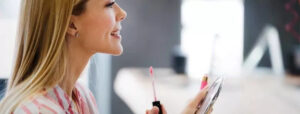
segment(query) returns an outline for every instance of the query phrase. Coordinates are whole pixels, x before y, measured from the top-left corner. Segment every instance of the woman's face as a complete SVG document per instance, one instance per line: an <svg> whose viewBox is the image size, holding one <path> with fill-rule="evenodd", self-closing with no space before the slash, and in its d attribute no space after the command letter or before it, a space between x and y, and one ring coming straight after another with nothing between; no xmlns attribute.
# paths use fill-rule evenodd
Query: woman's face
<svg viewBox="0 0 300 114"><path fill-rule="evenodd" d="M122 39L120 34L121 28L121 21L125 19L127 14L124 10L120 8L118 4L113 1L115 0L88 0L85 11L80 15L78 16L72 16L72 21L73 21L77 31L78 31L79 37L73 39L76 40L75 44L79 46L85 51L92 53L96 53L98 52L102 53L106 53L114 55L118 55L122 54L123 50L121 43L121 39Z"/></svg>

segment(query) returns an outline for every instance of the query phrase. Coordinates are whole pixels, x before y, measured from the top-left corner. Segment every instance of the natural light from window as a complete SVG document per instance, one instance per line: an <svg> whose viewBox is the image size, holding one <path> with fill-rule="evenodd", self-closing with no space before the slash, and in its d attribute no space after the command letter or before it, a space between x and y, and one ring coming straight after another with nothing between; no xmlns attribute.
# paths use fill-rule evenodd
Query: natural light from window
<svg viewBox="0 0 300 114"><path fill-rule="evenodd" d="M18 17L20 0L1 0L0 3L0 78L6 78L10 75L13 65L12 66L15 43L15 39L17 30Z"/></svg>
<svg viewBox="0 0 300 114"><path fill-rule="evenodd" d="M238 74L241 69L243 53L244 10L243 0L184 0L182 6L182 25L183 25L181 37L182 39L182 48L188 57L187 68L188 75L194 78L201 78L205 74L220 75L229 76L234 76Z"/></svg>

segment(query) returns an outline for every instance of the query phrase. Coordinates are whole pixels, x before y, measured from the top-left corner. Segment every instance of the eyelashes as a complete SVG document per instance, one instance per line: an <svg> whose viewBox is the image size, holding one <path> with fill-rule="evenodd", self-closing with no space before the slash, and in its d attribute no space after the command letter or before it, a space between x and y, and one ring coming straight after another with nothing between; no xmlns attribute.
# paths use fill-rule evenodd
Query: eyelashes
<svg viewBox="0 0 300 114"><path fill-rule="evenodd" d="M112 8L112 7L115 3L116 2L112 2L104 6L108 7Z"/></svg>

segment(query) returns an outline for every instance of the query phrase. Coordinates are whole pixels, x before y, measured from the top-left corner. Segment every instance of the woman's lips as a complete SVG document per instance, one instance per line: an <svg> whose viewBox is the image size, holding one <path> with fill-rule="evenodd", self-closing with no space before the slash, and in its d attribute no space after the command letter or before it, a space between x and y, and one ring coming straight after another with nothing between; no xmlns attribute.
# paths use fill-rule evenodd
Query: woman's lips
<svg viewBox="0 0 300 114"><path fill-rule="evenodd" d="M121 35L120 34L116 34L112 33L111 36L114 38L120 39L121 37Z"/></svg>
<svg viewBox="0 0 300 114"><path fill-rule="evenodd" d="M113 32L112 31L111 36L114 38L120 39L121 38L120 31L118 30Z"/></svg>

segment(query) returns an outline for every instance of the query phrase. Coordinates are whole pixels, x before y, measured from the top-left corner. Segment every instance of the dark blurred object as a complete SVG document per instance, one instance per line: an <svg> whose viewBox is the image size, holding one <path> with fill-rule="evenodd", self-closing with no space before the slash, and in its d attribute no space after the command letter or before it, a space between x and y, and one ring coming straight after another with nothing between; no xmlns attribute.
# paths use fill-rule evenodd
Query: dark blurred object
<svg viewBox="0 0 300 114"><path fill-rule="evenodd" d="M299 15L296 9L296 7L299 7L297 0L291 0L285 4L285 8L288 13L292 14L293 19L288 22L285 26L285 30L288 32L295 38L299 41L300 41L300 36L299 31L294 27L298 25L299 21Z"/></svg>
<svg viewBox="0 0 300 114"><path fill-rule="evenodd" d="M5 94L6 90L7 83L7 79L2 79L4 78L0 79L0 101L2 99Z"/></svg>
<svg viewBox="0 0 300 114"><path fill-rule="evenodd" d="M290 56L289 63L289 72L294 75L298 75L299 77L300 73L300 46L295 46L297 47L294 47L293 51L288 55Z"/></svg>
<svg viewBox="0 0 300 114"><path fill-rule="evenodd" d="M187 60L185 55L182 51L179 46L178 46L174 47L174 49L172 55L172 65L171 65L174 71L178 74L186 74L186 62Z"/></svg>

